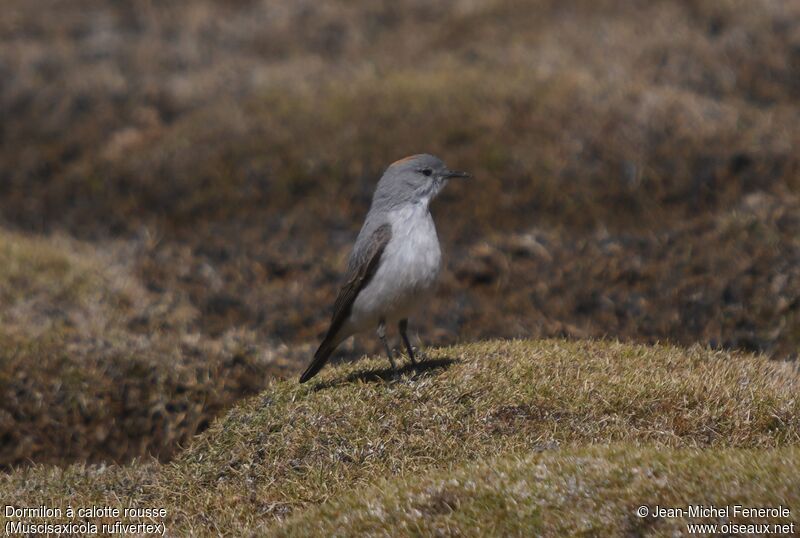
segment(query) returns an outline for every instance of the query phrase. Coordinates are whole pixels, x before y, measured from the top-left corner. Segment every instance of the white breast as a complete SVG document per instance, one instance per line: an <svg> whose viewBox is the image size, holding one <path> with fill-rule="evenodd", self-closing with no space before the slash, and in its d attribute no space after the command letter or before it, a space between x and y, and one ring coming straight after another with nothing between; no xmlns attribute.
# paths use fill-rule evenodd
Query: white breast
<svg viewBox="0 0 800 538"><path fill-rule="evenodd" d="M387 247L385 266L389 275L406 288L427 290L433 285L440 270L441 254L438 238L433 220L427 208L422 204L414 204L391 214L392 230L392 239Z"/></svg>
<svg viewBox="0 0 800 538"><path fill-rule="evenodd" d="M425 204L412 204L393 212L388 216L392 226L392 236L382 256L380 266L370 282L357 298L351 312L352 328L354 332L368 328L382 318L391 324L408 316L418 303L423 302L432 289L439 274L441 262L441 252L434 222Z"/></svg>

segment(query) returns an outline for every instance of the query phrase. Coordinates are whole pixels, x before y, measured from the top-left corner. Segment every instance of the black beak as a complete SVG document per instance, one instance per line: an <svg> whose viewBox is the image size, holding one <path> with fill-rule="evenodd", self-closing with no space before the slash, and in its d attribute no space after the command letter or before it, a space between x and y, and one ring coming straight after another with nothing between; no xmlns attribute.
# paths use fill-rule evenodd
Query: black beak
<svg viewBox="0 0 800 538"><path fill-rule="evenodd" d="M447 170L444 175L445 179L458 178L470 178L471 176L469 173L460 171L448 170Z"/></svg>

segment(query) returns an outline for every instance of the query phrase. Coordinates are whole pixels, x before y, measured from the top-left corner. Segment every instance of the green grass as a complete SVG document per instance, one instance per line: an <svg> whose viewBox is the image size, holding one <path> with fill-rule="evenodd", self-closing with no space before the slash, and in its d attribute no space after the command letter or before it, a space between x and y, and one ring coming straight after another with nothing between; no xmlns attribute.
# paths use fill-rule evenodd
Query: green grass
<svg viewBox="0 0 800 538"><path fill-rule="evenodd" d="M273 382L263 393L232 409L171 463L102 468L75 466L62 470L41 466L19 470L1 479L0 496L28 506L46 502L78 504L103 503L166 507L171 532L197 534L267 532L283 524L285 532L304 534L320 516L330 520L319 536L339 529L397 531L394 520L413 525L416 517L404 499L450 479L459 481L437 509L444 511L419 528L424 535L442 525L465 526L477 518L499 518L512 508L499 503L505 488L518 486L493 478L493 473L532 465L534 475L520 471L520 496L530 492L521 516L507 522L509 533L589 529L616 531L632 524L630 509L642 493L641 503L726 500L726 491L739 492L742 502L771 502L797 483L779 477L797 467L800 424L799 376L793 367L755 356L661 346L635 346L611 342L545 341L497 341L431 350L428 367L415 374L408 369L396 380L387 377L384 360L374 359L326 370L314 383L299 386L294 380ZM569 477L579 473L586 463L585 493L577 490ZM600 512L590 497L608 494L610 505ZM760 484L767 476L777 484L770 497ZM476 496L462 490L467 479L475 481ZM534 510L549 503L562 511ZM643 495L648 486L664 497ZM632 476L642 483L626 490ZM456 505L464 508L448 518L447 513ZM377 494L375 488L389 488L385 496ZM548 468L536 475L541 462ZM586 502L571 503L572 495Z"/></svg>

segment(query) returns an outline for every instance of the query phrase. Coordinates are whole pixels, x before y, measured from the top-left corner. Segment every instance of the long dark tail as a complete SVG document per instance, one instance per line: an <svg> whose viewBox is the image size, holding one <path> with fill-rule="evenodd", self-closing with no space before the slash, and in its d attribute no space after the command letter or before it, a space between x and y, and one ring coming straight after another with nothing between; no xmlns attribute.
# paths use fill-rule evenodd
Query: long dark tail
<svg viewBox="0 0 800 538"><path fill-rule="evenodd" d="M299 382L304 383L316 375L323 367L326 363L328 359L335 349L338 346L328 334L320 345L314 355L314 359L301 376Z"/></svg>

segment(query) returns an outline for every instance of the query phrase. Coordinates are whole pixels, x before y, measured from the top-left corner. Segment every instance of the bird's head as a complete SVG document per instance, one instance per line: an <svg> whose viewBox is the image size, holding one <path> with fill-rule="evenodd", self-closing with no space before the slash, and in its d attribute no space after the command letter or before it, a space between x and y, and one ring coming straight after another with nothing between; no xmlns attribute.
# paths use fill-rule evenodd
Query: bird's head
<svg viewBox="0 0 800 538"><path fill-rule="evenodd" d="M406 203L422 203L426 205L437 195L450 179L471 177L467 173L448 169L442 160L432 155L426 154L419 154L400 159L389 166L383 175L376 190L374 203L390 206Z"/></svg>

